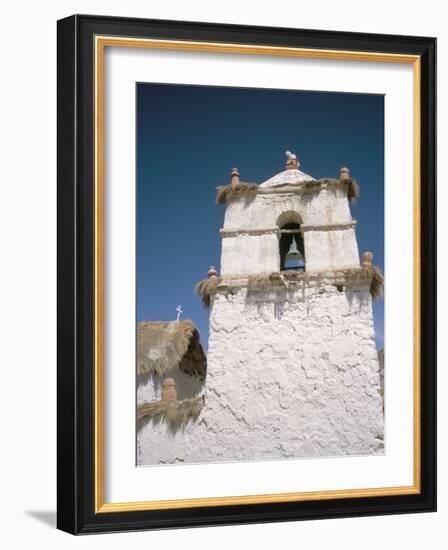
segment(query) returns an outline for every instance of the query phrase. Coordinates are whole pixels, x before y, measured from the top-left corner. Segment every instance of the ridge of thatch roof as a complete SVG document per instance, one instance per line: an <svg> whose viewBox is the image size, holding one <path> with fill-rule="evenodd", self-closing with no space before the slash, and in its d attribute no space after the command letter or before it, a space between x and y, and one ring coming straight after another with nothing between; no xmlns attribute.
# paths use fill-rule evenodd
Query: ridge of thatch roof
<svg viewBox="0 0 448 550"><path fill-rule="evenodd" d="M192 376L206 377L206 357L200 342L200 335L192 320L180 320L178 321L145 321L137 324L137 375L164 376L169 369L176 368Z"/></svg>
<svg viewBox="0 0 448 550"><path fill-rule="evenodd" d="M204 279L196 284L195 289L196 294L200 296L204 307L207 308L210 306L210 300L211 294L215 292L218 285L221 283L222 279L219 277L213 277Z"/></svg>
<svg viewBox="0 0 448 550"><path fill-rule="evenodd" d="M249 195L254 195L257 193L258 185L254 183L248 183L242 182L235 184L231 184L217 187L216 204L224 204L228 202L232 197L237 197Z"/></svg>
<svg viewBox="0 0 448 550"><path fill-rule="evenodd" d="M171 430L184 429L188 423L196 421L204 405L204 399L201 395L200 397L190 398L182 400L172 401L157 401L145 403L137 407L137 421L148 419L157 422L166 422Z"/></svg>
<svg viewBox="0 0 448 550"><path fill-rule="evenodd" d="M360 188L356 180L350 178L343 180L332 178L323 178L319 179L305 180L295 184L290 184L286 183L281 186L277 186L277 189L283 187L289 191L294 188L304 191L315 191L323 185L330 187L341 186L347 190L347 197L350 202L354 202L359 196ZM231 184L217 187L217 191L216 204L226 204L232 197L253 196L260 192L265 192L266 188L253 183L247 183L241 182L237 184Z"/></svg>

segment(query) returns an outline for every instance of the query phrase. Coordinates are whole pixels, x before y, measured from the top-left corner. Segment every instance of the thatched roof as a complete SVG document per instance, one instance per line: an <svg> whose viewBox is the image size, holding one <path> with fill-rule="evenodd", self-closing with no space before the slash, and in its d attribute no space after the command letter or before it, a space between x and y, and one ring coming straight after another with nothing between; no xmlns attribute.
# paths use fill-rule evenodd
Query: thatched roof
<svg viewBox="0 0 448 550"><path fill-rule="evenodd" d="M317 192L322 186L329 187L341 187L346 189L347 193L347 197L350 202L355 201L359 195L359 185L355 180L350 178L345 180L330 178L305 180L292 184L285 183L283 186L288 192L295 188L301 191ZM237 184L233 184L217 187L217 195L216 200L217 204L225 204L233 197L240 197L245 196L252 197L260 192L264 192L266 188L253 183L245 183L241 182ZM276 186L280 188L281 186Z"/></svg>
<svg viewBox="0 0 448 550"><path fill-rule="evenodd" d="M140 421L147 419L159 422L165 421L172 430L184 429L186 425L190 422L196 421L204 405L204 399L203 396L192 398L176 401L156 401L143 404L137 407L137 420Z"/></svg>
<svg viewBox="0 0 448 550"><path fill-rule="evenodd" d="M163 376L169 369L178 368L189 375L205 377L206 373L206 357L200 342L200 335L192 320L166 321L145 321L137 324L137 375L156 375Z"/></svg>
<svg viewBox="0 0 448 550"><path fill-rule="evenodd" d="M217 187L217 191L216 204L224 204L228 202L232 197L237 197L254 195L257 193L258 185L253 183L247 183L241 182L237 184L231 184Z"/></svg>

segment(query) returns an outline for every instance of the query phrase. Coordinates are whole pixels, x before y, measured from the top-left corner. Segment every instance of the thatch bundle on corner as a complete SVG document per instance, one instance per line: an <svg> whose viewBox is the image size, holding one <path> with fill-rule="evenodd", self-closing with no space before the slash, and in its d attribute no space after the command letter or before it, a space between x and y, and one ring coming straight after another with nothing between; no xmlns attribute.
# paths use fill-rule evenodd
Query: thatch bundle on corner
<svg viewBox="0 0 448 550"><path fill-rule="evenodd" d="M137 420L141 421L145 419L152 420L156 422L160 422L165 421L172 430L184 429L188 423L196 421L204 405L204 400L202 396L191 398L178 401L156 401L143 404L137 407Z"/></svg>
<svg viewBox="0 0 448 550"><path fill-rule="evenodd" d="M359 187L358 183L354 180L350 179L343 182L347 185L347 195L348 199L350 202L354 202L359 196Z"/></svg>
<svg viewBox="0 0 448 550"><path fill-rule="evenodd" d="M155 375L164 376L169 369L178 368L189 375L205 377L206 373L206 357L200 342L199 332L191 320L181 320L168 322L158 321L146 321L137 324L137 369L138 375Z"/></svg>
<svg viewBox="0 0 448 550"><path fill-rule="evenodd" d="M217 287L221 282L222 279L219 277L213 277L202 280L196 284L195 291L201 298L204 307L208 308L210 305L210 297L212 293L214 293Z"/></svg>
<svg viewBox="0 0 448 550"><path fill-rule="evenodd" d="M370 289L370 293L373 300L377 299L383 294L384 282L384 278L380 270L377 266L365 266L358 268L342 270L341 273L347 276L354 278L355 280L360 277L366 275L371 278Z"/></svg>
<svg viewBox="0 0 448 550"><path fill-rule="evenodd" d="M338 187L342 184L346 187L347 191L347 197L350 202L354 201L358 198L359 194L359 186L356 181L352 179L342 180L331 178L324 178L317 180L313 180L304 182L304 190L315 191L323 185L325 185L328 187Z"/></svg>
<svg viewBox="0 0 448 550"><path fill-rule="evenodd" d="M377 266L363 266L362 270L372 277L370 288L370 291L373 301L382 296L384 287L384 278L380 270Z"/></svg>
<svg viewBox="0 0 448 550"><path fill-rule="evenodd" d="M231 184L217 187L216 204L225 204L233 197L249 196L253 196L257 193L258 185L253 183L247 183L241 182L237 184Z"/></svg>

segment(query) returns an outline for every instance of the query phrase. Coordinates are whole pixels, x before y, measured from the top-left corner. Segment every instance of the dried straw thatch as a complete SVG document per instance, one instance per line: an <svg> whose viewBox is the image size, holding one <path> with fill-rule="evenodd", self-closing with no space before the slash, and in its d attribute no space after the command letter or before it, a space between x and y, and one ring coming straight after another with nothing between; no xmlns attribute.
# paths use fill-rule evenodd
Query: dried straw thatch
<svg viewBox="0 0 448 550"><path fill-rule="evenodd" d="M350 202L354 202L359 196L359 191L360 189L358 184L355 180L351 179L347 180L343 182L346 183L347 187L347 195L348 199Z"/></svg>
<svg viewBox="0 0 448 550"><path fill-rule="evenodd" d="M249 276L247 285L250 290L261 290L266 289L273 286L281 286L285 285L280 272L273 272L271 273L262 273Z"/></svg>
<svg viewBox="0 0 448 550"><path fill-rule="evenodd" d="M237 184L231 184L217 187L216 204L223 204L227 203L230 199L234 197L249 196L253 196L257 193L258 185L253 183L247 183L241 182Z"/></svg>
<svg viewBox="0 0 448 550"><path fill-rule="evenodd" d="M317 192L323 186L337 188L343 186L347 191L347 197L350 202L355 201L359 195L359 185L355 180L350 178L345 180L330 178L320 178L322 179L304 181L298 184L284 184L289 193L292 187L302 191ZM259 192L259 188L258 184L241 182L237 184L231 184L217 187L217 191L216 204L225 204L233 197L237 197L246 196L253 197Z"/></svg>
<svg viewBox="0 0 448 550"><path fill-rule="evenodd" d="M347 197L350 202L354 202L358 198L359 194L359 186L356 181L352 179L342 180L331 178L321 178L323 179L307 181L303 184L305 190L311 191L315 191L324 185L328 188L329 186L334 188L339 187L343 184L347 191Z"/></svg>
<svg viewBox="0 0 448 550"><path fill-rule="evenodd" d="M335 272L315 272L287 271L250 275L247 280L247 285L249 290L267 290L274 287L285 286L291 283L298 283L302 281L307 281L311 279L322 279L336 275L345 278L350 278L355 281L360 280L364 280L366 276L371 277L370 290L373 301L382 296L384 284L384 279L379 268L375 266L361 266L363 267L342 270Z"/></svg>
<svg viewBox="0 0 448 550"><path fill-rule="evenodd" d="M148 420L152 420L156 422L166 422L171 430L175 431L181 428L184 429L188 423L196 421L204 405L204 401L203 397L197 397L176 401L156 401L143 404L138 407L137 412L137 421Z"/></svg>
<svg viewBox="0 0 448 550"><path fill-rule="evenodd" d="M165 375L167 371L173 368L178 368L189 375L205 377L206 373L206 357L200 342L200 335L192 320L180 320L167 322L157 321L146 321L137 324L137 369L138 375Z"/></svg>
<svg viewBox="0 0 448 550"><path fill-rule="evenodd" d="M375 300L382 296L384 288L384 278L380 270L377 266L363 266L362 270L372 277L370 288L370 292L373 300Z"/></svg>
<svg viewBox="0 0 448 550"><path fill-rule="evenodd" d="M210 298L211 294L215 292L217 287L221 282L222 279L219 277L213 277L202 280L196 284L195 291L201 298L204 307L208 308L210 305Z"/></svg>
<svg viewBox="0 0 448 550"><path fill-rule="evenodd" d="M310 275L306 272L302 271L286 271L282 272L283 279L288 282L294 282L299 281L308 280L309 276Z"/></svg>

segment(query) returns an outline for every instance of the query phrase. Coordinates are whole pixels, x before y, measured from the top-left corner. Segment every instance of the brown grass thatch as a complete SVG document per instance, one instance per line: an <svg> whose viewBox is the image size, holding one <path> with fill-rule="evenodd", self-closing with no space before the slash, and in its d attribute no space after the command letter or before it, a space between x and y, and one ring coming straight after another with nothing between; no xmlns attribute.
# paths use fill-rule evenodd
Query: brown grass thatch
<svg viewBox="0 0 448 550"><path fill-rule="evenodd" d="M347 195L348 199L350 202L354 202L359 196L359 191L360 189L358 184L355 180L351 179L350 179L344 182L347 184Z"/></svg>
<svg viewBox="0 0 448 550"><path fill-rule="evenodd" d="M277 286L284 286L289 283L293 283L313 279L321 279L332 275L332 271L313 273L298 271L291 271L287 270L281 272L263 273L252 275L248 277L247 284L249 290L266 290ZM336 272L342 277L349 277L356 281L367 276L372 278L370 285L370 291L373 301L377 299L383 294L384 279L378 267L374 266L364 266L362 267L342 270Z"/></svg>
<svg viewBox="0 0 448 550"><path fill-rule="evenodd" d="M182 320L169 322L155 321L146 321L137 324L137 369L138 375L156 375L163 376L169 369L178 368L189 375L205 377L206 373L206 357L200 342L200 335L192 320Z"/></svg>
<svg viewBox="0 0 448 550"><path fill-rule="evenodd" d="M380 270L377 266L363 266L363 271L372 277L370 288L370 292L373 300L375 300L382 296L384 289L384 278Z"/></svg>
<svg viewBox="0 0 448 550"><path fill-rule="evenodd" d="M230 199L234 197L249 196L253 196L257 193L258 185L253 183L247 183L241 182L237 184L231 184L217 187L216 204L223 204L227 203Z"/></svg>
<svg viewBox="0 0 448 550"><path fill-rule="evenodd" d="M347 197L350 202L354 202L358 198L360 189L358 183L353 179L341 180L333 178L322 178L315 180L305 181L298 185L294 184L284 186L289 188L294 187L307 191L314 192L320 189L324 185L335 188L342 184L346 187L347 193ZM225 204L233 197L247 196L252 197L258 193L259 188L258 184L241 182L237 184L231 184L217 187L217 191L216 204Z"/></svg>
<svg viewBox="0 0 448 550"><path fill-rule="evenodd" d="M302 271L296 271L288 270L282 272L282 275L285 281L290 282L294 282L299 281L308 280L309 276L308 272Z"/></svg>
<svg viewBox="0 0 448 550"><path fill-rule="evenodd" d="M203 306L207 308L210 307L210 298L211 294L215 292L217 287L221 282L221 277L213 277L202 280L196 284L195 291L202 299Z"/></svg>
<svg viewBox="0 0 448 550"><path fill-rule="evenodd" d="M315 191L323 185L336 188L336 187L340 186L341 183L344 184L347 190L347 197L350 202L354 201L358 198L359 194L359 186L357 182L352 179L344 180L340 180L332 178L324 178L317 180L313 180L304 182L304 190Z"/></svg>
<svg viewBox="0 0 448 550"><path fill-rule="evenodd" d="M175 401L156 401L143 404L137 407L137 420L140 421L147 419L157 422L166 422L171 430L175 431L179 429L184 429L188 423L196 421L204 405L204 398L202 396L198 397Z"/></svg>
<svg viewBox="0 0 448 550"><path fill-rule="evenodd" d="M273 286L283 286L284 284L282 277L280 272L274 272L270 273L262 273L249 276L247 284L249 290L263 290L269 288Z"/></svg>

